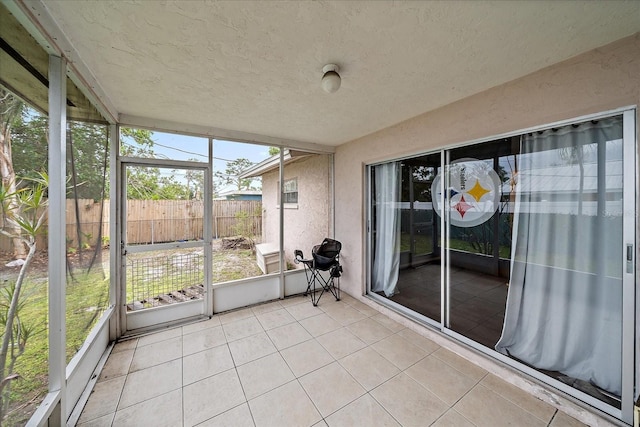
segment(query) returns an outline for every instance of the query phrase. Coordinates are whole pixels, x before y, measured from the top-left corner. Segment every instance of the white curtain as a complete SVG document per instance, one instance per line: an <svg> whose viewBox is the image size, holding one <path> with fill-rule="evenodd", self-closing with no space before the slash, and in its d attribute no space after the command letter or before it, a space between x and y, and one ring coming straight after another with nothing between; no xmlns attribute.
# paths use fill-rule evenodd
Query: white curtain
<svg viewBox="0 0 640 427"><path fill-rule="evenodd" d="M552 129L524 136L521 142L513 229L511 275L502 336L495 349L539 369L559 372L570 378L585 381L619 396L621 392L622 292L622 201L622 118L615 118Z"/></svg>
<svg viewBox="0 0 640 427"><path fill-rule="evenodd" d="M397 286L399 270L400 246L400 209L399 205L400 185L400 161L374 166L375 200L375 247L372 274L372 292L383 292L388 298L399 292Z"/></svg>

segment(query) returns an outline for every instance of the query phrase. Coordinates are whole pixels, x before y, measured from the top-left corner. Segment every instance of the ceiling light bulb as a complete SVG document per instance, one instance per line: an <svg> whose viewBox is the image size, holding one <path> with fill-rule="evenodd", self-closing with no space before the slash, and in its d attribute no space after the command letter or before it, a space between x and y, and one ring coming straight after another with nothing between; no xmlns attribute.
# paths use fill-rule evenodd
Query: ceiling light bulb
<svg viewBox="0 0 640 427"><path fill-rule="evenodd" d="M334 93L340 88L341 84L341 78L339 74L338 75L339 67L334 64L328 64L323 67L322 87L325 92L330 93Z"/></svg>

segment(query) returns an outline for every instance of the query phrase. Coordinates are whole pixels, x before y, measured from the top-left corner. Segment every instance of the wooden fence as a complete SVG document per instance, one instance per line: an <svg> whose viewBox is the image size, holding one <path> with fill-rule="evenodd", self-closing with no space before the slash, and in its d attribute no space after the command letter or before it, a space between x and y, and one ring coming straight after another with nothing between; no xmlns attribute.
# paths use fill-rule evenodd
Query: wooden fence
<svg viewBox="0 0 640 427"><path fill-rule="evenodd" d="M128 200L127 205L127 240L129 244L142 244L203 239L204 201L192 200L186 201L176 200ZM69 246L77 247L79 241L86 246L96 246L101 231L102 244L108 244L110 220L109 199L102 203L84 199L78 200L79 222L81 227L77 227L75 200L68 199L66 209L66 236ZM213 232L214 238L226 237L240 234L258 236L262 235L262 210L260 201L222 200L214 200L213 205ZM0 235L0 251L12 251L12 243L9 238ZM43 249L47 247L46 234L39 238L38 247ZM4 225L0 217L0 228Z"/></svg>

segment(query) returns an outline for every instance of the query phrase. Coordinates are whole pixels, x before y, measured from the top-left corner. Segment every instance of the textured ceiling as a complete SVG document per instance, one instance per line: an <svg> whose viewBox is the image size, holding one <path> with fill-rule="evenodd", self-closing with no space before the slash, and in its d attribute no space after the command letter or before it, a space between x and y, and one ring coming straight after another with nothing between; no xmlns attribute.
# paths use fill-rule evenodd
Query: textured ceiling
<svg viewBox="0 0 640 427"><path fill-rule="evenodd" d="M640 1L549 1L479 1L399 2L377 1L255 1L177 2L143 1L47 1L43 3L120 114L246 132L272 137L331 145L337 145L365 135L640 31ZM332 95L321 90L322 66L333 61L341 67L342 87Z"/></svg>

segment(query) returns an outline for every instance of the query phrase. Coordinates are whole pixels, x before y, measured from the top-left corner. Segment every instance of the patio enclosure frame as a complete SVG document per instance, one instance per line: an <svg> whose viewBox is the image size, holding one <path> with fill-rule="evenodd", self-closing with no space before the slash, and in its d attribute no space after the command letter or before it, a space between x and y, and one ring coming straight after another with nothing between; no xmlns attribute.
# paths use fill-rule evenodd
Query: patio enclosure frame
<svg viewBox="0 0 640 427"><path fill-rule="evenodd" d="M105 363L114 342L131 329L124 310L125 303L122 258L121 237L127 232L122 220L124 215L122 197L124 164L147 164L139 159L128 159L119 157L119 125L209 138L210 145L214 138L280 148L279 185L279 272L257 277L215 284L206 281L207 295L198 313L166 322L162 316L134 330L140 333L154 326L171 326L220 312L300 293L307 289L303 271L285 271L284 238L285 229L283 148L290 147L304 152L330 154L331 187L329 193L331 238L335 229L334 148L326 146L204 126L192 125L118 113L75 49L41 2L30 4L20 0L1 0L46 52L49 59L48 91L50 204L49 227L49 391L27 425L34 426L74 424L95 381L95 375ZM93 329L82 347L67 365L65 355L66 329L65 321L66 297L65 247L66 129L67 78L71 79L108 123L110 135L110 188L117 202L110 205L111 228L109 306ZM624 215L625 245L619 253L625 261L623 304L623 337L622 360L623 372L635 372L623 377L623 406L617 410L585 395L578 396L590 406L630 424L633 420L633 399L638 397L640 378L636 370L640 346L638 323L640 316L640 293L636 291L637 250L636 221L633 215ZM451 252L449 245L440 245L445 255L440 259L441 321L436 322L375 295L368 295L374 300L393 309L410 318L522 372L571 395L576 395L570 387L557 382L550 382L538 372L495 352L490 352L472 340L450 329L450 308L447 297L447 287L450 282ZM358 232L362 234L346 253L352 265L362 269L365 279L347 274L344 280L356 298L370 290L371 276L371 204L368 178L371 173L362 174L361 166L366 173L375 163L360 163L357 173L361 179L355 184L358 198L364 192L363 215L356 215ZM589 120L616 113L624 114L624 140L634 142L624 145L624 157L634 161L633 170L625 169L624 182L634 184L624 186L625 211L638 213L637 105L605 112L553 123L546 126L569 124L577 120ZM428 151L441 155L441 169L448 165L449 150L515 134L509 133ZM440 232L444 242L450 233L448 222L441 221ZM211 227L203 246L211 254ZM590 109L589 105L569 110L581 114ZM607 109L621 104L608 99ZM209 153L209 173L213 161L211 147ZM518 132L537 131L541 125ZM201 168L201 164L193 164L188 167ZM360 245L367 249L363 257ZM625 104L634 103L623 97ZM441 191L447 187L443 179ZM155 165L159 162L154 160L147 163ZM338 172L344 174L344 166Z"/></svg>
<svg viewBox="0 0 640 427"><path fill-rule="evenodd" d="M50 204L49 217L49 275L51 285L49 289L49 392L29 421L28 426L73 424L77 420L101 369L105 362L116 339L125 335L145 333L160 327L169 327L211 316L216 313L302 293L307 285L303 270L285 271L284 237L284 200L280 197L280 272L211 285L211 268L205 268L205 286L207 290L205 300L187 305L199 305L194 309L167 315L168 310L161 307L154 309L141 320L128 320L125 308L125 288L123 256L127 251L137 252L149 249L176 248L175 244L155 244L142 248L138 245L128 247L122 237L126 234L124 187L127 166L179 167L205 171L206 178L205 192L210 202L205 204L205 217L211 219L212 213L212 150L209 150L209 163L183 162L121 157L119 153L119 124L114 123L109 126L111 142L110 153L110 186L117 202L110 205L110 216L113 220L110 229L110 241L119 243L110 245L110 305L89 335L85 343L67 366L65 362L65 302L66 264L64 242L66 194L65 140L64 87L67 65L64 59L51 54L51 76L61 76L59 85L52 77L49 90L50 108L50 134L49 157L50 180L49 195ZM203 246L206 258L211 259L212 221L205 221L205 240L200 243L177 244L182 247ZM186 131L190 135L207 136L212 145L213 137ZM280 174L283 170L282 155L280 161ZM280 193L285 192L281 179ZM332 155L331 151L314 151ZM159 130L166 131L166 127L161 125ZM130 121L126 126L137 126Z"/></svg>
<svg viewBox="0 0 640 427"><path fill-rule="evenodd" d="M126 165L173 167L202 170L206 176L205 183L205 217L212 218L212 175L213 155L210 147L208 163L170 161L124 157L119 154L119 126L133 127L207 138L211 146L214 139L255 144L280 148L282 153L286 147L330 156L329 172L333 177L333 147L279 139L217 129L114 114L113 109L87 87L87 81L77 77L83 67L59 55L58 46L73 59L75 52L63 36L57 32L55 24L50 23L53 35L37 36L41 43L47 44L49 67L48 107L49 127L49 231L48 236L49 276L48 300L49 350L48 391L26 425L34 426L74 424L78 419L83 407L116 340L128 333L143 333L158 327L168 327L210 316L216 313L302 293L307 288L303 270L285 271L283 201L280 197L279 263L281 268L278 273L211 285L211 268L205 268L206 297L195 311L169 318L163 310L156 310L140 323L126 319L122 256L124 250L138 251L140 248L125 247L121 238L126 232L124 202L122 198ZM110 272L108 306L70 362L66 363L66 263L66 162L67 78L76 82L95 108L106 118L110 137L109 166L109 184L112 196L109 211L111 220L109 236ZM205 221L204 241L199 244L211 260L212 221ZM31 26L28 14L13 2L6 5L25 27ZM56 44L46 42L46 37L59 38ZM283 172L283 160L281 154L279 167L281 176ZM157 244L155 248L165 248L172 244ZM334 230L333 224L329 224L327 229ZM332 199L334 191L332 187L329 193ZM278 192L283 193L283 183Z"/></svg>

